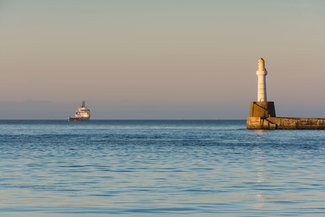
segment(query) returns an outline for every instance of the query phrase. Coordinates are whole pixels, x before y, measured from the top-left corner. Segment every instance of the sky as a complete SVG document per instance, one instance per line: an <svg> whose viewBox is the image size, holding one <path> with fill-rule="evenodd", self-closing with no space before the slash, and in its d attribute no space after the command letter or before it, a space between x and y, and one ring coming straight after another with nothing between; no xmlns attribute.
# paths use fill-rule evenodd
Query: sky
<svg viewBox="0 0 325 217"><path fill-rule="evenodd" d="M277 116L325 117L325 101L322 97L325 93L325 71L322 65L325 59L325 1L319 0L199 0L37 0L0 0L0 119L66 119L84 99L92 112L92 119L245 119L249 112L249 102L256 100L257 84L256 70L258 57L264 57L268 71L267 82L268 100L275 101Z"/></svg>

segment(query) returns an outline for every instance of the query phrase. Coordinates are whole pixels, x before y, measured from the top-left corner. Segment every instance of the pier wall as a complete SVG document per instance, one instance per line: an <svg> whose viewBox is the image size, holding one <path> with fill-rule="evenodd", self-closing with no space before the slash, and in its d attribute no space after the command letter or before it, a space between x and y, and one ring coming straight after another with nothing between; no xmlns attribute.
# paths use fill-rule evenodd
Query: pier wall
<svg viewBox="0 0 325 217"><path fill-rule="evenodd" d="M280 117L276 117L275 110L274 102L250 102L250 111L249 115L246 120L247 129L294 129L325 130L325 118L302 118Z"/></svg>
<svg viewBox="0 0 325 217"><path fill-rule="evenodd" d="M279 117L266 117L268 118L260 117L248 117L246 121L247 128L250 129L296 129L317 130L325 130L325 118L301 118Z"/></svg>

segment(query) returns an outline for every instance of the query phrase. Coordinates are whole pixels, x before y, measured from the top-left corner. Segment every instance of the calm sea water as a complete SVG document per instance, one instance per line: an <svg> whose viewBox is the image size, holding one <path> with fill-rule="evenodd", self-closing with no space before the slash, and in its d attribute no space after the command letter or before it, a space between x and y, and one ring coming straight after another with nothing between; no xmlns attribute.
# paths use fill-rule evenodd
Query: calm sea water
<svg viewBox="0 0 325 217"><path fill-rule="evenodd" d="M325 216L325 131L252 131L246 130L244 121L92 121L85 123L69 123L65 121L0 121L0 216L184 216Z"/></svg>

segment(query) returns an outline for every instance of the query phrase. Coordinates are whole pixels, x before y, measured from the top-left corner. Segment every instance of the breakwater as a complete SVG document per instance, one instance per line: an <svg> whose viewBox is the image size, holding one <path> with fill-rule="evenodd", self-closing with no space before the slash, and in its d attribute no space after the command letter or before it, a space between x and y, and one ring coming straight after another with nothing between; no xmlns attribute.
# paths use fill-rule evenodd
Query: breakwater
<svg viewBox="0 0 325 217"><path fill-rule="evenodd" d="M250 129L293 129L320 130L325 130L325 118L302 118L280 117L269 117L265 118L261 117L248 117L246 121L247 128Z"/></svg>
<svg viewBox="0 0 325 217"><path fill-rule="evenodd" d="M246 120L247 129L295 129L318 130L325 130L325 118L305 118L283 117L276 117L275 110L274 102L252 102L250 105L250 113Z"/></svg>

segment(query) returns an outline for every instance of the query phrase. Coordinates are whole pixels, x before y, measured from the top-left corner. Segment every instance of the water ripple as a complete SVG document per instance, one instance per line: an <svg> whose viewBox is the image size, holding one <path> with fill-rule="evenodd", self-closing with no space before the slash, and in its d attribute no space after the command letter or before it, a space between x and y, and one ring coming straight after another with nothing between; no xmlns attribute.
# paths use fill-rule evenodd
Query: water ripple
<svg viewBox="0 0 325 217"><path fill-rule="evenodd" d="M0 121L0 216L223 216L324 216L325 174L325 131L271 131L259 132L245 130L245 121L95 121L82 124L72 124L62 121Z"/></svg>

